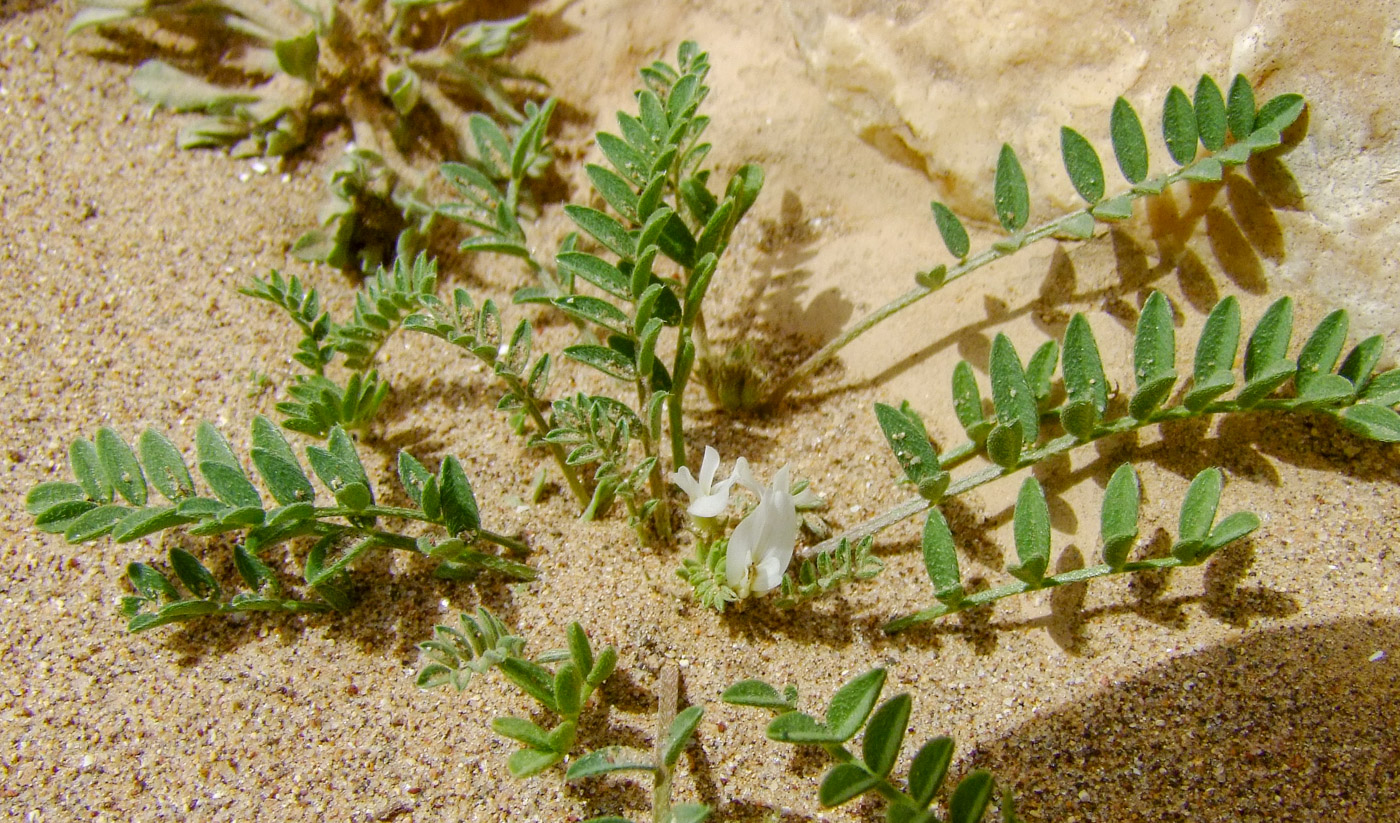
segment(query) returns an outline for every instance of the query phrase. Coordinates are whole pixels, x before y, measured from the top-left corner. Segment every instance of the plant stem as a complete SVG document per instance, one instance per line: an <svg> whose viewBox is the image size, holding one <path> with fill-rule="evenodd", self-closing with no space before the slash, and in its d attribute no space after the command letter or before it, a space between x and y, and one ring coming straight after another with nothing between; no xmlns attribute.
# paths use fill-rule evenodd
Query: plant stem
<svg viewBox="0 0 1400 823"><path fill-rule="evenodd" d="M1168 186L1182 179L1219 180L1222 162L1233 164L1244 161L1236 158L1223 161L1217 153L1204 156L1176 171L1140 182L1124 194L1099 200L1096 204L1075 211L1034 228L997 241L989 248L973 256L965 258L939 276L942 265L916 278L920 284L869 314L825 345L800 365L759 403L761 407L768 407L782 400L791 390L811 376L834 357L838 351L870 329L902 310L938 291L944 286L986 265L1011 255L1028 245L1044 238L1059 235L1072 239L1089 239L1079 233L1067 230L1074 221L1081 221L1086 215L1097 221L1121 219L1110 215L1097 216L1094 211L1110 201L1131 200L1160 193ZM1209 163L1214 169L1214 178L1208 178L1200 167Z"/></svg>
<svg viewBox="0 0 1400 823"><path fill-rule="evenodd" d="M1217 401L1195 411L1181 405L1162 409L1142 420L1126 416L1097 426L1089 438L1082 440L1071 434L1065 434L1050 440L1040 447L1025 450L1016 464L1009 466L990 466L952 482L944 493L942 499L951 498L1016 472L1046 459L1107 437L1162 423L1223 413L1240 413L1252 411L1299 411L1311 408L1306 401L1298 398L1278 398L1261 401L1245 408L1232 401ZM844 540L855 541L877 533L901 521L928 509L933 503L926 498L918 497L901 503L884 513L871 518L840 534L799 552L800 557L812 557L824 551L833 551ZM939 454L940 466L949 467L964 462L983 448L978 444L968 441ZM1055 417L1057 409L1046 413L1045 417Z"/></svg>
<svg viewBox="0 0 1400 823"><path fill-rule="evenodd" d="M1126 563L1118 568L1105 564L1074 570L1043 578L1038 586L1018 580L967 596L953 604L943 603L887 623L882 629L887 633L893 634L917 623L933 620L971 608L988 604L1004 598L1024 593L1092 579L1109 575L1178 567L1187 564L1177 557L1166 557Z"/></svg>
<svg viewBox="0 0 1400 823"><path fill-rule="evenodd" d="M541 438L551 430L539 404L539 399L517 375L498 371L499 376L506 382L512 393L519 398ZM561 445L556 443L545 443L580 506L587 507L591 496L567 461L567 455Z"/></svg>

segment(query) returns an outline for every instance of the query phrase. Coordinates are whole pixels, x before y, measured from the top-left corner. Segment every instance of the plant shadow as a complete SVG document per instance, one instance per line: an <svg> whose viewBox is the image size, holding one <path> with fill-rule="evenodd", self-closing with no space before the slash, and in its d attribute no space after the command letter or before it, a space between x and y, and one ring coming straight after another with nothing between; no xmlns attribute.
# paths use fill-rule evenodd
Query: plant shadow
<svg viewBox="0 0 1400 823"><path fill-rule="evenodd" d="M1400 622L1392 618L1346 619L1327 624L1272 629L1176 659L1057 712L1033 720L1008 735L964 754L966 764L989 769L1016 792L1019 810L1027 820L1134 821L1227 821L1275 819L1283 808L1290 819L1333 819L1343 807L1346 820L1389 820L1400 805L1400 741L1390 720L1400 696L1400 672L1384 652L1400 645Z"/></svg>

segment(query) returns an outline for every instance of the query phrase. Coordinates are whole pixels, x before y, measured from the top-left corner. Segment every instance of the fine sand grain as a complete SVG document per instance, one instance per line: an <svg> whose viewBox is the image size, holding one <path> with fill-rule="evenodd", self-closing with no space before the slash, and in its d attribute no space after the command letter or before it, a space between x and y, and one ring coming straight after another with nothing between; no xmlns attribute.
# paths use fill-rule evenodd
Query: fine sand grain
<svg viewBox="0 0 1400 823"><path fill-rule="evenodd" d="M1264 522L1253 536L1196 570L1064 589L887 638L882 622L932 603L912 521L886 532L876 546L888 569L876 580L791 612L758 602L720 616L698 607L672 572L690 546L643 552L620 517L583 524L558 488L535 506L516 505L541 461L508 432L487 374L430 337L396 337L381 368L396 388L380 425L360 445L371 474L392 488L392 458L402 448L429 462L460 455L492 529L524 536L540 579L528 585L438 582L419 561L377 558L357 569L361 598L349 615L207 620L128 636L117 613L125 565L182 545L232 581L228 542L185 537L73 546L35 531L21 499L33 484L66 476L66 444L108 425L130 437L152 426L189 450L198 419L216 422L245 456L251 417L271 410L295 372L291 324L236 290L273 267L311 280L343 316L354 281L288 257L288 244L308 226L346 134L335 130L267 174L218 153L175 150L176 115L146 112L125 84L136 53L95 36L63 39L70 4L5 0L0 9L0 398L0 819L31 821L566 821L613 813L643 819L649 790L620 778L566 786L559 771L521 782L506 773L511 746L488 729L491 717L535 709L496 674L458 694L415 690L416 643L458 612L488 605L541 651L558 646L571 619L620 650L619 672L602 691L609 708L588 719L583 744L649 744L660 671L679 667L683 702L707 708L677 777L677 800L710 803L722 821L883 820L873 801L822 811L815 800L825 756L766 741L762 714L721 705L719 692L744 677L798 685L811 712L845 680L876 665L890 669L888 692L915 696L907 753L939 733L958 738L956 773L987 767L1016 792L1027 821L1379 821L1400 818L1400 562L1400 459L1318 417L1259 415L1114 439L1036 469L1049 491L1059 568L1096 562L1100 490L1119 461L1136 460L1145 485L1144 532L1159 550L1190 476L1215 464L1229 477L1224 510L1252 509ZM748 2L654 3L588 0L549 6L523 58L561 97L559 193L587 198L582 163L598 156L587 136L627 102L636 69L693 37L712 52L717 175L756 161L769 181L714 289L711 333L722 345L751 341L769 373L780 374L849 320L905 289L913 272L944 258L928 216L929 178L859 140L813 82L782 14ZM1190 269L1163 264L1143 225L1070 247L1034 249L913 309L772 414L735 417L712 409L697 389L688 440L751 460L765 477L787 462L831 502L827 520L845 529L907 497L869 409L909 397L944 444L957 434L945 387L953 365L965 356L984 374L991 336L1007 330L1023 352L1062 329L1072 311L1089 312L1119 379L1128 380L1127 328L1151 288L1163 288L1181 309L1180 341L1192 341L1213 298L1241 290L1212 254L1207 220L1190 240L1206 250ZM970 577L1002 582L1016 481L1003 481L948 507ZM441 283L505 302L528 274L509 260L442 257ZM573 326L531 309L543 347L568 345ZM567 230L559 200L530 231L545 250ZM1243 314L1252 319L1283 289L1249 282ZM1218 188L1167 195L1183 209L1229 195ZM1300 301L1298 326L1308 328L1333 307L1316 298ZM561 369L555 392L591 384L585 375ZM1022 162L1054 171L1057 158L1033 156Z"/></svg>

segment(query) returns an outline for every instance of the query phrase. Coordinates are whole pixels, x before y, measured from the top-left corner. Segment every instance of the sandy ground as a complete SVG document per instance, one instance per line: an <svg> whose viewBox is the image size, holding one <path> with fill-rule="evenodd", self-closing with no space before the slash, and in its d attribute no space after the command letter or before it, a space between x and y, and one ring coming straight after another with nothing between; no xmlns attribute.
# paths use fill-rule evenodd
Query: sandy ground
<svg viewBox="0 0 1400 823"><path fill-rule="evenodd" d="M0 300L0 444L0 819L25 821L130 820L564 821L608 813L646 815L647 791L622 779L567 786L559 772L520 782L505 771L510 747L487 728L491 717L534 708L495 674L456 694L415 690L416 647L435 623L484 603L520 629L536 651L557 646L570 619L619 649L622 661L583 740L647 745L657 673L672 663L682 671L684 701L707 707L694 746L681 761L676 799L712 804L720 821L882 820L873 802L821 811L815 796L826 758L766 741L760 714L719 704L719 692L745 676L798 685L812 712L844 680L875 665L890 668L888 691L914 694L911 743L948 732L959 739L957 770L992 768L1032 821L1375 821L1400 817L1400 630L1396 451L1360 443L1323 419L1263 415L1109 441L1037 470L1050 491L1057 553L1094 562L1100 489L1121 459L1138 460L1146 491L1144 535L1172 525L1187 479L1211 464L1227 471L1227 510L1250 508L1264 520L1259 532L1199 569L1154 579L1108 581L887 638L880 624L933 601L908 522L877 542L888 569L875 581L788 613L760 603L722 616L697 608L673 573L683 549L641 552L623 522L578 523L561 493L521 511L513 505L539 463L508 436L487 377L428 337L396 341L383 367L397 389L378 431L361 446L372 473L391 486L389 462L400 447L428 460L461 455L491 528L524 535L541 576L530 585L437 582L417 562L379 560L362 564L360 602L350 615L210 620L130 637L116 613L124 565L181 544L232 578L225 543L184 538L74 547L35 531L20 502L32 484L65 476L66 443L107 424L130 436L154 426L188 449L197 419L217 422L244 455L250 418L271 408L293 373L289 323L235 290L273 267L311 279L343 313L354 286L344 275L292 261L286 248L307 225L345 133L335 133L270 174L212 152L176 152L173 115L148 116L125 85L128 56L94 38L62 39L69 6L6 0L0 11ZM855 316L898 292L942 253L927 214L929 178L858 140L812 82L780 14L738 3L646 5L602 1L573 3L550 15L522 59L551 79L564 104L562 178L571 196L583 197L586 136L625 104L637 65L673 53L680 31L713 51L716 164L764 163L769 181L714 292L715 338L752 341L775 372ZM696 393L690 443L748 457L767 475L786 462L832 502L831 524L846 528L904 498L869 406L911 397L943 441L955 434L945 385L961 356L984 370L991 335L1006 329L1026 351L1083 309L1110 346L1152 287L1164 287L1182 309L1185 341L1203 320L1202 295L1243 292L1247 319L1281 291L1205 254L1190 269L1163 263L1144 235L1127 229L1078 246L1031 251L918 307L770 416L725 416ZM949 513L971 551L964 568L996 585L1008 543L1012 481L956 501ZM524 282L509 262L445 257L442 280L499 299ZM1230 198L1218 188L1172 192L1154 214ZM546 244L563 229L556 203L535 230ZM1299 325L1309 327L1331 307L1316 299L1300 302ZM544 322L545 343L567 344L568 325Z"/></svg>

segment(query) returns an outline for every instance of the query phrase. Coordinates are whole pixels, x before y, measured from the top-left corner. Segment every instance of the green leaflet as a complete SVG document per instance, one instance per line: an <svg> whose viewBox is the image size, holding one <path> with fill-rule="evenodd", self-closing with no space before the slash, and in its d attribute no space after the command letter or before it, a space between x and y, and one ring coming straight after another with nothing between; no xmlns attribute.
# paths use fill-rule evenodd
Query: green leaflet
<svg viewBox="0 0 1400 823"><path fill-rule="evenodd" d="M1195 90L1193 100L1197 129L1201 143L1208 150L1214 152L1223 148L1226 140L1228 126L1225 100L1219 87L1210 75L1202 75Z"/></svg>
<svg viewBox="0 0 1400 823"><path fill-rule="evenodd" d="M994 202L999 221L1008 232L1019 232L1028 221L1030 202L1025 175L1013 149L1007 144L1003 144L999 156L995 175Z"/></svg>
<svg viewBox="0 0 1400 823"><path fill-rule="evenodd" d="M1019 563L1008 568L1009 573L1033 587L1039 586L1049 564L1050 542L1051 538L1048 505L1043 488L1035 478L1029 476L1023 484L1018 497L1013 520L1013 530Z"/></svg>
<svg viewBox="0 0 1400 823"><path fill-rule="evenodd" d="M1180 87L1172 85L1165 100L1163 114L1163 134L1170 156L1177 165L1184 166L1194 160L1197 152L1198 129L1196 116L1191 101Z"/></svg>
<svg viewBox="0 0 1400 823"><path fill-rule="evenodd" d="M935 588L935 597L942 603L955 605L963 599L965 593L961 581L957 551L946 517L935 507L930 507L923 531L922 544L925 568Z"/></svg>
<svg viewBox="0 0 1400 823"><path fill-rule="evenodd" d="M931 206L936 225L943 241L950 254L960 259L966 257L970 249L970 241L965 228L957 216L943 204L937 201L932 201Z"/></svg>
<svg viewBox="0 0 1400 823"><path fill-rule="evenodd" d="M1130 403L1130 414L1139 419L1146 419L1157 409L1169 394L1175 382L1175 343L1173 313L1170 304L1160 292L1154 291L1145 303L1137 327L1134 344L1134 373L1138 388Z"/></svg>
<svg viewBox="0 0 1400 823"><path fill-rule="evenodd" d="M1244 75L1236 75L1229 90L1226 115L1230 133L1237 142L1247 139L1253 133L1256 113L1254 91Z"/></svg>
<svg viewBox="0 0 1400 823"><path fill-rule="evenodd" d="M1004 334L998 333L993 342L990 360L990 365L993 400L998 424L1003 427L1019 426L1021 441L1027 444L1034 443L1039 435L1039 416L1035 396L1028 382L1020 360L1012 343Z"/></svg>
<svg viewBox="0 0 1400 823"><path fill-rule="evenodd" d="M1130 183L1137 184L1146 178L1148 171L1148 154L1146 140L1142 125L1134 109L1126 99L1119 97L1112 108L1110 123L1110 133L1116 159L1124 176Z"/></svg>
<svg viewBox="0 0 1400 823"><path fill-rule="evenodd" d="M1101 510L1101 537L1103 545L1102 553L1104 562L1115 569L1122 567L1138 536L1138 524L1141 495L1140 482L1136 472L1131 464L1125 463L1116 470L1107 484Z"/></svg>
<svg viewBox="0 0 1400 823"><path fill-rule="evenodd" d="M1081 197L1092 206L1102 200L1105 192L1105 180L1102 164L1097 153L1087 139L1069 127L1061 127L1061 148L1064 165L1072 183Z"/></svg>

